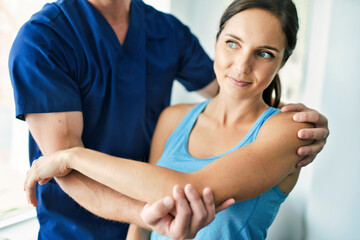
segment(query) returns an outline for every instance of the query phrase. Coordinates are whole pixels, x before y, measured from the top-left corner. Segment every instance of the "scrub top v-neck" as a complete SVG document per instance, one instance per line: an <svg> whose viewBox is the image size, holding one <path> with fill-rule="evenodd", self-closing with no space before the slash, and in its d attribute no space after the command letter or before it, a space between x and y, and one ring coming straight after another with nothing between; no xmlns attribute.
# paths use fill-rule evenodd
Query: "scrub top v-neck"
<svg viewBox="0 0 360 240"><path fill-rule="evenodd" d="M97 17L98 29L104 37L106 37L114 50L118 54L119 60L123 54L137 55L140 51L145 50L138 47L145 45L145 41L146 37L145 35L146 31L146 23L144 17L144 12L136 1L131 4L130 11L129 25L123 43L121 44L110 24L107 21L102 14L95 9L93 14ZM91 5L90 3L87 4Z"/></svg>
<svg viewBox="0 0 360 240"><path fill-rule="evenodd" d="M129 28L123 45L119 42L114 31L102 15L87 0L60 0L53 3L46 4L42 10L34 15L20 30L13 44L9 59L9 67L14 93L16 109L16 117L24 121L24 114L75 111L81 111L83 115L83 129L82 140L85 147L120 157L143 161L147 161L152 135L159 115L163 109L169 105L172 85L175 78L189 91L201 89L211 82L215 77L212 67L213 62L206 54L188 28L171 15L160 12L138 0L131 0ZM53 179L49 184L37 187L36 192L39 205L37 209L40 226L39 239L124 239L127 229L125 225L100 219L84 210L63 192ZM29 141L30 162L43 155L30 134Z"/></svg>

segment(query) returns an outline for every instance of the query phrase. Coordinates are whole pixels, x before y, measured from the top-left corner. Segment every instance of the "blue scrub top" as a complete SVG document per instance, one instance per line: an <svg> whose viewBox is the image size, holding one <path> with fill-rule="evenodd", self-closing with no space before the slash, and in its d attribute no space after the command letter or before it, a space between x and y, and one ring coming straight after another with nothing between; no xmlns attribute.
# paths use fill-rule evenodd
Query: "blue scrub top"
<svg viewBox="0 0 360 240"><path fill-rule="evenodd" d="M203 50L198 41L187 28L174 17L157 11L139 0L131 0L130 23L124 45L120 44L112 28L101 14L87 0L61 0L46 5L21 28L13 44L9 59L9 68L14 91L17 118L24 119L24 114L71 111L82 111L84 119L83 142L86 147L117 156L136 160L147 161L149 152L150 141L160 112L169 105L171 90L174 79L178 80L190 91L201 89L211 82L215 77L212 67L212 61ZM87 212L65 194L54 181L42 186L37 186L36 192L39 203L37 208L40 225L39 239L125 239L127 225L101 219ZM30 153L30 162L42 155L31 134L29 147Z"/></svg>

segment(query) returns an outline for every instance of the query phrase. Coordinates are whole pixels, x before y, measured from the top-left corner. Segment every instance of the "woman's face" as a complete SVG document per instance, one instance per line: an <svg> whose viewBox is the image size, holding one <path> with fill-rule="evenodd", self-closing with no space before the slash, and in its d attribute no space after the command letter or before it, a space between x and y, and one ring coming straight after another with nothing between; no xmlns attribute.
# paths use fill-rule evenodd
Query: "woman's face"
<svg viewBox="0 0 360 240"><path fill-rule="evenodd" d="M281 24L278 18L268 11L256 8L252 8L243 11L235 15L227 22L216 43L216 54L214 64L215 71L220 87L220 92L224 92L232 98L252 98L260 97L262 100L262 93L271 82L282 66L282 61L285 49L285 34L283 33Z"/></svg>

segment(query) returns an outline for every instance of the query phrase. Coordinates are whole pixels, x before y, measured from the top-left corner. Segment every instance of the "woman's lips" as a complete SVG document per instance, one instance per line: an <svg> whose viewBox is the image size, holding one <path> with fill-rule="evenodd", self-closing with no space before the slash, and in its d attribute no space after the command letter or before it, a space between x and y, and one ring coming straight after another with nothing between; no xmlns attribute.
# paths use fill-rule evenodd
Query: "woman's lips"
<svg viewBox="0 0 360 240"><path fill-rule="evenodd" d="M231 77L228 77L228 78L232 84L234 84L236 86L241 87L245 87L250 85L251 84L253 83L249 81L238 80Z"/></svg>

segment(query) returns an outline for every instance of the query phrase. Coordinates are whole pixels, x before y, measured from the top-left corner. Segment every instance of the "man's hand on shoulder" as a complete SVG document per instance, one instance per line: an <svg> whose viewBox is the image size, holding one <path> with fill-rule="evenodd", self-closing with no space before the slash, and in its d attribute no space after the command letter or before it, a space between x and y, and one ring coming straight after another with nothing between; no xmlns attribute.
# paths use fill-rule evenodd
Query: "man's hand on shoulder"
<svg viewBox="0 0 360 240"><path fill-rule="evenodd" d="M320 153L326 143L327 138L329 135L328 121L327 118L315 110L308 108L302 104L289 104L281 108L281 112L298 112L293 116L294 121L301 122L305 122L314 124L315 128L308 128L302 129L298 131L298 137L301 139L310 139L315 140L313 144L306 146L300 147L297 152L300 156L304 156L304 159L300 161L297 165L297 167L301 167L305 166L309 164L314 160L318 153Z"/></svg>

